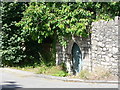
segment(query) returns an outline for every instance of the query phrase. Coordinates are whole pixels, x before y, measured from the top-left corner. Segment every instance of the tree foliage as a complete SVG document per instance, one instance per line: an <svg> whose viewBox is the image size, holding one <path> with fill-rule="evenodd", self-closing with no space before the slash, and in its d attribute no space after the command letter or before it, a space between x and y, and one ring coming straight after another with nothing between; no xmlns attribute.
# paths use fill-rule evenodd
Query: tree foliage
<svg viewBox="0 0 120 90"><path fill-rule="evenodd" d="M16 27L15 24L16 23L20 21L23 15L22 14L22 13L25 9L25 3L6 3L8 2L4 3L6 2L2 3L2 51L3 49L2 58L2 63L6 65L14 65L12 64L17 63L21 60L26 57L23 52L22 48L21 47L22 41L21 43L22 38L20 34L21 32L19 28L20 27Z"/></svg>
<svg viewBox="0 0 120 90"><path fill-rule="evenodd" d="M51 36L55 35L56 32L57 37L59 40L63 45L65 44L64 39L65 36L72 35L80 36L85 37L89 35L89 31L91 22L95 20L102 19L109 19L119 14L119 2L107 3L97 3L93 2L83 3L59 3L55 2L57 3L30 3L30 5L24 13L24 17L22 19L17 25L21 27L23 31L23 35L30 35L33 40L37 40L39 42L37 43L42 43L43 40L48 37Z"/></svg>
<svg viewBox="0 0 120 90"><path fill-rule="evenodd" d="M85 36L88 34L86 30L89 23L91 19L90 18L93 13L93 12L88 11L79 7L79 4L73 4L67 5L70 3L31 3L27 10L24 13L24 17L22 19L17 25L21 26L23 31L23 35L30 35L33 40L37 40L39 42L37 43L42 43L42 41L46 38L50 36L52 36L56 33L58 38L61 42L61 40L63 41L64 36L69 34L74 34L78 35Z"/></svg>

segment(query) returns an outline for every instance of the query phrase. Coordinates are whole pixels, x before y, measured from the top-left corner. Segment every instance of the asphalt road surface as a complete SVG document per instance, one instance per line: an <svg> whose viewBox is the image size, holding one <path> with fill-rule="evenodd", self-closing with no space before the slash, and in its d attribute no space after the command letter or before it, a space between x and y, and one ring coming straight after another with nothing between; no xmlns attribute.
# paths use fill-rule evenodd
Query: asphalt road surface
<svg viewBox="0 0 120 90"><path fill-rule="evenodd" d="M10 71L8 70L6 70L2 68L0 68L0 87L5 88L118 88L118 84L107 84L103 83L105 84L101 83L103 84L99 83L91 83L75 82L66 82L58 80L54 80L46 79L38 77L33 76L32 74L22 73L18 72L20 73Z"/></svg>

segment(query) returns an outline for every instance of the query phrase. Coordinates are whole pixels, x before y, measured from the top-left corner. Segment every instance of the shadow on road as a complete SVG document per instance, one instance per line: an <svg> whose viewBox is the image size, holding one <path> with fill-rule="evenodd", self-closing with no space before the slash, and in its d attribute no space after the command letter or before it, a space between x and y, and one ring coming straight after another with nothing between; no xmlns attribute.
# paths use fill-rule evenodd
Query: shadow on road
<svg viewBox="0 0 120 90"><path fill-rule="evenodd" d="M1 88L2 86L2 89L0 90L17 90L18 88L22 88L22 86L18 84L15 83L17 82L11 81L7 81L3 82L3 85L0 85Z"/></svg>

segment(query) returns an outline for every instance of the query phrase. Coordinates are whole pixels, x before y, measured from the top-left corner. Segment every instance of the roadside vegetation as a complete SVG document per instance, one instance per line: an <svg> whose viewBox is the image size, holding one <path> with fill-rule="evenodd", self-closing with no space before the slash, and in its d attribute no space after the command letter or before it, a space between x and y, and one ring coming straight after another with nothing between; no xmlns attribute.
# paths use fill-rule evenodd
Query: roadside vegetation
<svg viewBox="0 0 120 90"><path fill-rule="evenodd" d="M54 76L63 77L74 78L74 79L78 78L76 79L91 80L118 80L118 77L113 75L112 74L112 73L107 70L104 70L104 69L100 67L96 68L97 69L93 71L95 72L91 72L87 70L83 70L78 74L74 76L75 75L71 75L66 72L62 65L56 66L52 66L40 65L42 66L37 65L37 66L33 68L32 66L21 67L17 66L19 67L9 67L11 68L20 70L32 72L38 74L50 75Z"/></svg>
<svg viewBox="0 0 120 90"><path fill-rule="evenodd" d="M105 70L105 69L101 67L97 67L94 71L91 72L87 70L83 70L76 76L71 76L71 78L77 78L87 80L118 80L118 77L113 75L109 70Z"/></svg>
<svg viewBox="0 0 120 90"><path fill-rule="evenodd" d="M66 72L65 67L64 69L62 65L56 66L50 66L42 65L38 65L33 68L32 66L21 67L17 66L19 67L11 67L11 68L20 70L33 72L37 74L43 74L48 75L57 76L64 77L70 75Z"/></svg>

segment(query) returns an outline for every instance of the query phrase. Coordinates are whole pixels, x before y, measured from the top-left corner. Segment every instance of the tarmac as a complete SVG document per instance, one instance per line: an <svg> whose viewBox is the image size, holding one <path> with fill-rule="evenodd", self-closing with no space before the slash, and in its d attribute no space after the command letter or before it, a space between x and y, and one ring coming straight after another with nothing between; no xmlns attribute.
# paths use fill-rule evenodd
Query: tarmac
<svg viewBox="0 0 120 90"><path fill-rule="evenodd" d="M115 81L101 80L86 80L78 79L74 79L66 77L60 77L48 75L40 74L36 74L32 72L19 70L15 69L7 68L0 68L0 69L8 71L13 72L17 74L23 74L29 76L39 77L42 78L55 80L59 80L67 82L78 82L91 83L102 83L115 84L120 84L120 81Z"/></svg>

